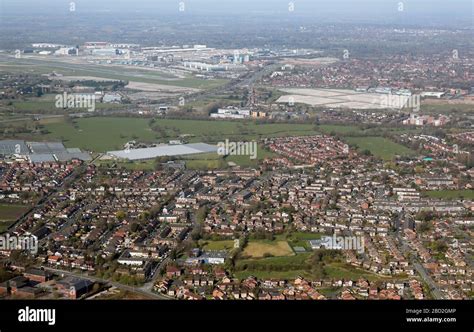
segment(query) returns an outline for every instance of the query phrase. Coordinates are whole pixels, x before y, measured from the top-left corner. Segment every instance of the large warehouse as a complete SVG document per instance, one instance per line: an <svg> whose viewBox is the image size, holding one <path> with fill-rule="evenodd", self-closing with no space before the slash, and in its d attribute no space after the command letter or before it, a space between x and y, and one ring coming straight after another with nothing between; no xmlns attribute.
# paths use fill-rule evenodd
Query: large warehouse
<svg viewBox="0 0 474 332"><path fill-rule="evenodd" d="M54 162L58 162L74 160L90 161L92 159L89 153L83 152L79 149L75 148L67 148L60 142L27 142L20 140L0 140L0 158L6 158L15 157L12 159L21 159L28 160L33 163Z"/></svg>
<svg viewBox="0 0 474 332"><path fill-rule="evenodd" d="M206 153L217 152L217 146L207 144L203 143L193 143L195 144L172 145L162 145L155 147L134 149L126 150L112 151L106 152L109 156L120 159L137 160L142 160L153 159L158 157L167 156L176 156L197 154Z"/></svg>

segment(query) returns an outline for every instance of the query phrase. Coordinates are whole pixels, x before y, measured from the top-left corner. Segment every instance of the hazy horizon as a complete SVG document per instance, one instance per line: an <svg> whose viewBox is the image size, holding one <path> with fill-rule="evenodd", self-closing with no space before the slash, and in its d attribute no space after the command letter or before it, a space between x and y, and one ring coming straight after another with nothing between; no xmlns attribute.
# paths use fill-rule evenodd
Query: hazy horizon
<svg viewBox="0 0 474 332"><path fill-rule="evenodd" d="M471 0L455 0L451 1L435 0L407 0L403 1L391 0L386 1L374 0L274 0L229 0L225 1L213 0L182 0L186 7L182 13L178 11L180 0L76 0L76 14L87 13L101 14L112 13L120 14L129 13L160 16L164 14L169 15L178 14L191 16L196 15L240 15L244 14L253 15L284 15L298 17L311 17L324 19L325 21L338 20L373 23L378 22L382 23L397 20L403 23L404 18L409 23L425 22L430 20L445 24L465 22L472 25L473 10ZM56 0L0 0L0 15L6 17L13 15L55 14L68 13L70 1ZM403 3L403 14L398 11L399 1ZM294 11L289 11L290 2L294 5Z"/></svg>
<svg viewBox="0 0 474 332"><path fill-rule="evenodd" d="M293 47L321 47L329 44L319 36L332 34L334 40L342 42L354 29L355 24L369 28L462 30L469 35L472 29L472 6L470 0L456 0L448 2L441 0L392 0L388 1L372 0L238 0L219 1L215 0L76 0L74 11L70 10L70 0L0 0L0 27L3 33L0 39L0 48L18 48L37 41L61 42L67 44L82 42L84 38L89 39L136 42L145 45L203 43L218 47L228 47L282 45ZM450 47L463 48L456 39L451 39ZM302 26L304 31L312 31L309 35L298 35ZM412 48L420 42L411 40ZM180 2L184 2L184 10L180 11ZM403 3L403 10L399 10L399 2ZM432 47L443 47L444 43ZM389 42L391 46L398 44Z"/></svg>

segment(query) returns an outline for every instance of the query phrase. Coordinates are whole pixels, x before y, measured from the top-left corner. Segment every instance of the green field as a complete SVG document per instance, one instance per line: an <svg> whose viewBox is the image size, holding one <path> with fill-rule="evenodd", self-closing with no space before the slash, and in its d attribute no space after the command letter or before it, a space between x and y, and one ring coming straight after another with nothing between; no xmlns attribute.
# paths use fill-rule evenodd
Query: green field
<svg viewBox="0 0 474 332"><path fill-rule="evenodd" d="M299 276L310 279L320 279L320 276L315 276L311 270L313 266L310 262L311 253L304 253L293 256L264 258L258 259L241 259L237 261L235 276L239 278L245 278L249 276L254 276L260 278L273 278L294 279ZM357 280L361 277L372 281L383 280L389 280L393 278L378 275L369 271L362 270L341 262L333 262L324 265L323 269L325 274L325 279L346 279Z"/></svg>
<svg viewBox="0 0 474 332"><path fill-rule="evenodd" d="M61 109L56 108L54 101L45 101L27 100L22 101L17 101L13 102L13 106L16 111L29 113L34 112L45 111L49 111L53 110L60 111ZM122 109L127 107L127 105L118 104L104 103L97 102L95 105L95 110L111 110ZM83 111L88 111L84 108L82 109L73 109L72 111L76 112Z"/></svg>
<svg viewBox="0 0 474 332"><path fill-rule="evenodd" d="M218 241L206 240L200 240L199 244L201 245L204 250L230 250L234 248L234 241L232 240L222 240Z"/></svg>
<svg viewBox="0 0 474 332"><path fill-rule="evenodd" d="M431 105L426 103L421 105L421 109L423 112L439 114L442 113L447 114L455 112L474 112L474 106L470 104L448 104L450 103L434 104Z"/></svg>
<svg viewBox="0 0 474 332"><path fill-rule="evenodd" d="M89 151L102 152L122 148L123 144L131 140L138 140L144 142L160 142L164 143L177 138L181 135L189 135L189 142L200 142L215 143L227 139L237 141L248 141L271 136L284 136L309 135L316 134L312 125L302 124L257 124L253 122L234 122L228 121L156 119L152 126L159 131L152 131L149 119L117 117L90 117L75 120L76 124L70 122L52 123L44 126L50 133L43 139L63 140L66 147L78 147ZM267 153L260 150L261 154Z"/></svg>
<svg viewBox="0 0 474 332"><path fill-rule="evenodd" d="M427 196L432 198L447 199L461 199L474 200L474 190L435 190L431 191L424 191L423 194L427 195Z"/></svg>
<svg viewBox="0 0 474 332"><path fill-rule="evenodd" d="M102 160L97 160L93 163L98 166L109 167L113 165L115 165L119 168L124 168L130 170L154 170L155 168L155 161L153 160L139 161L121 162Z"/></svg>
<svg viewBox="0 0 474 332"><path fill-rule="evenodd" d="M249 276L254 276L260 278L295 279L298 275L312 280L329 279L349 279L356 280L362 277L371 280L385 280L391 278L383 276L346 264L341 257L334 256L335 252L325 251L325 257L322 262L315 253L324 254L324 251L314 251L310 249L307 241L320 238L322 234L306 232L292 232L277 235L274 240L250 240L244 250L238 257L234 265L234 275L239 278L245 278ZM307 252L295 254L288 251L284 252L280 252L276 255L277 251L286 248L290 246L302 246L308 248ZM272 249L276 251L273 257L264 257L265 252L269 253ZM329 258L331 254L333 258Z"/></svg>
<svg viewBox="0 0 474 332"><path fill-rule="evenodd" d="M208 170L221 169L226 168L226 163L222 160L191 160L186 162L186 168L192 170Z"/></svg>
<svg viewBox="0 0 474 332"><path fill-rule="evenodd" d="M0 221L15 221L30 209L30 207L22 205L21 205L0 204Z"/></svg>
<svg viewBox="0 0 474 332"><path fill-rule="evenodd" d="M405 133L409 132L416 133L421 131L421 128L403 127L397 127L377 126L366 128L365 129L361 126L353 125L320 125L316 127L316 129L326 134L334 134L345 137L371 136L380 136L385 133L389 132L394 133Z"/></svg>
<svg viewBox="0 0 474 332"><path fill-rule="evenodd" d="M363 132L359 127L351 125L321 125L317 128L321 131L327 134L334 133L340 135L347 135L352 133L357 134L362 134Z"/></svg>
<svg viewBox="0 0 474 332"><path fill-rule="evenodd" d="M356 145L360 151L368 150L375 156L385 160L392 160L396 155L405 156L414 154L414 151L390 140L382 137L346 137L345 140L350 144Z"/></svg>
<svg viewBox="0 0 474 332"><path fill-rule="evenodd" d="M343 263L334 263L327 265L324 269L328 277L328 278L341 279L347 279L356 280L362 278L369 280L369 281L386 280L393 279L389 276L382 276L371 272L356 268L350 265Z"/></svg>
<svg viewBox="0 0 474 332"><path fill-rule="evenodd" d="M22 205L21 205L0 204L0 233L1 233L7 230L7 228L30 209L30 207Z"/></svg>
<svg viewBox="0 0 474 332"><path fill-rule="evenodd" d="M280 266L282 271L293 270L304 270L308 267L306 264L311 254L312 253L303 253L301 254L291 255L276 257L258 258L260 259L248 258L242 258L237 260L236 265L236 271L249 269L254 270L259 270L268 271L267 267L271 265L276 268L272 269L277 271Z"/></svg>
<svg viewBox="0 0 474 332"><path fill-rule="evenodd" d="M124 144L129 141L136 139L145 142L155 142L158 136L149 128L147 119L127 118L118 118L94 117L94 118L77 119L77 129L71 122L64 122L45 125L45 128L50 132L44 139L58 140L62 140L67 147L78 147L90 151L101 152L105 152L109 150L122 149Z"/></svg>
<svg viewBox="0 0 474 332"><path fill-rule="evenodd" d="M352 266L347 266L335 264L324 267L328 279L350 279L355 281L361 278L371 281L388 280L392 279L389 277L385 277L361 270L353 268ZM310 280L315 279L309 270L273 271L248 270L235 272L235 276L240 279L244 279L250 276L252 276L263 279L285 279L290 280L295 279L300 276Z"/></svg>
<svg viewBox="0 0 474 332"><path fill-rule="evenodd" d="M12 221L6 222L8 221L0 221L0 233L2 233L6 231L10 225L12 225L13 222Z"/></svg>
<svg viewBox="0 0 474 332"><path fill-rule="evenodd" d="M227 168L227 165L222 156L220 156L216 153L205 153L204 154L200 154L184 156L180 157L185 161L187 169L196 170L207 170Z"/></svg>
<svg viewBox="0 0 474 332"><path fill-rule="evenodd" d="M239 279L243 279L247 278L251 276L261 279L274 279L293 280L300 276L305 278L312 279L311 274L304 270L280 271L267 271L247 270L245 271L241 271L234 273L235 277Z"/></svg>

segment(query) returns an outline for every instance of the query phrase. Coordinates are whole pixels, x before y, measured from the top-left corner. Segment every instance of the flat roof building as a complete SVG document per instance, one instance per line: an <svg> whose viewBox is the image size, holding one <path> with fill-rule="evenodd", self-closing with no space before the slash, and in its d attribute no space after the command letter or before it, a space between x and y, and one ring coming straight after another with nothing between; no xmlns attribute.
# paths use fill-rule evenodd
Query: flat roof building
<svg viewBox="0 0 474 332"><path fill-rule="evenodd" d="M158 157L167 156L175 156L197 154L204 153L217 152L217 146L215 146L203 143L193 143L195 144L173 145L163 145L155 147L135 149L126 150L112 151L107 152L107 154L113 157L121 159L136 160L142 160L153 159Z"/></svg>
<svg viewBox="0 0 474 332"><path fill-rule="evenodd" d="M24 141L20 140L1 140L0 143L0 154L1 156L5 156L14 154L23 155L29 155L30 151Z"/></svg>

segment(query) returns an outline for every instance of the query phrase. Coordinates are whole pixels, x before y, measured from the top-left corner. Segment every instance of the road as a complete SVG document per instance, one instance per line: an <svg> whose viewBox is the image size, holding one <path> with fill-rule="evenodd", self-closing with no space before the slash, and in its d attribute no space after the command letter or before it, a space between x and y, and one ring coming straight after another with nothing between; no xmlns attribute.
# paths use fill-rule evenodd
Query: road
<svg viewBox="0 0 474 332"><path fill-rule="evenodd" d="M265 66L254 72L252 72L246 75L242 78L238 79L236 86L239 87L243 87L252 88L255 83L266 75L271 73L276 70L280 67L280 64L269 64Z"/></svg>
<svg viewBox="0 0 474 332"><path fill-rule="evenodd" d="M444 299L444 296L439 287L434 281L427 270L425 269L419 261L418 258L413 258L415 257L408 255L412 252L408 244L405 239L403 239L401 235L397 232L396 237L401 245L400 248L403 253L406 257L411 257L410 260L415 269L424 281L430 288L430 290L434 298L438 300L440 299Z"/></svg>
<svg viewBox="0 0 474 332"><path fill-rule="evenodd" d="M159 272L161 268L166 266L170 260L169 257L167 257L161 261L154 269L151 273L150 280L141 287L140 289L146 292L152 292L153 287L156 281L160 275Z"/></svg>
<svg viewBox="0 0 474 332"><path fill-rule="evenodd" d="M417 263L416 261L412 263L416 270L428 285L434 298L438 300L440 299L444 299L444 297L436 283L434 281L423 266L418 262Z"/></svg>
<svg viewBox="0 0 474 332"><path fill-rule="evenodd" d="M187 102L194 102L206 99L206 98L237 88L252 88L255 83L267 74L268 74L277 69L278 69L279 65L277 64L271 64L250 72L249 72L238 78L232 80L226 84L212 89L202 91L192 94L190 94L185 97ZM169 98L168 102L173 102L173 98Z"/></svg>

